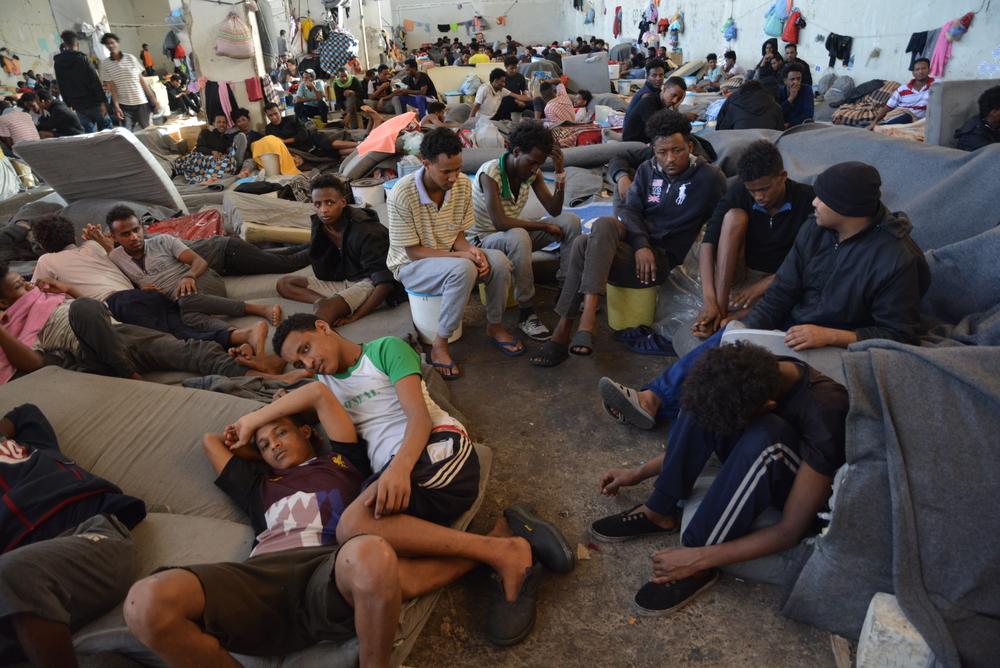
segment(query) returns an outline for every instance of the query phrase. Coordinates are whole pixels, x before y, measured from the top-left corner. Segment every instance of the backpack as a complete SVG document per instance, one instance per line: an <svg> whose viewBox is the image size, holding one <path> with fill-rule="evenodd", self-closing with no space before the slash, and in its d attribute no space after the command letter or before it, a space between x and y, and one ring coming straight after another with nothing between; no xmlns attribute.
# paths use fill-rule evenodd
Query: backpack
<svg viewBox="0 0 1000 668"><path fill-rule="evenodd" d="M481 78L474 74L468 74L465 78L459 88L459 92L464 95L475 95L482 84Z"/></svg>
<svg viewBox="0 0 1000 668"><path fill-rule="evenodd" d="M775 0L765 15L764 33L771 37L779 37L781 36L785 21L791 13L792 0Z"/></svg>
<svg viewBox="0 0 1000 668"><path fill-rule="evenodd" d="M734 18L727 19L722 28L722 32L725 39L728 43L737 39L738 31Z"/></svg>
<svg viewBox="0 0 1000 668"><path fill-rule="evenodd" d="M254 54L251 30L244 20L235 12L230 12L220 25L215 45L215 51L218 55L238 59L250 59Z"/></svg>

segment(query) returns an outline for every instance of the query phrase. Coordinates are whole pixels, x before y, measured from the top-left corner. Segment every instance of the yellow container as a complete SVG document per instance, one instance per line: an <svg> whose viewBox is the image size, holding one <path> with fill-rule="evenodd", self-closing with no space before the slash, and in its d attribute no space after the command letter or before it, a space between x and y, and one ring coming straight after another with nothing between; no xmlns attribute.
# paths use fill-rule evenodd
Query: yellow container
<svg viewBox="0 0 1000 668"><path fill-rule="evenodd" d="M628 288L610 285L607 285L607 300L608 322L610 327L615 330L620 330L643 325L650 326L654 322L658 287L640 288Z"/></svg>
<svg viewBox="0 0 1000 668"><path fill-rule="evenodd" d="M317 130L322 129L326 126L326 120L321 117L317 115L312 118Z"/></svg>
<svg viewBox="0 0 1000 668"><path fill-rule="evenodd" d="M513 308L518 305L513 292L513 286L511 286L508 295L507 302L505 308ZM486 293L486 287L483 282L478 285L480 300L483 305L486 305L487 300Z"/></svg>

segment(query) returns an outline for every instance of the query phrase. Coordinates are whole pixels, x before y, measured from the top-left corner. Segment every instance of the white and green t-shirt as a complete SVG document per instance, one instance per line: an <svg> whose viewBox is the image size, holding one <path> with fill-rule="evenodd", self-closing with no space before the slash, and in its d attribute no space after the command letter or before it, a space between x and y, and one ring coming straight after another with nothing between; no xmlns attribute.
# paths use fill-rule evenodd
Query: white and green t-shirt
<svg viewBox="0 0 1000 668"><path fill-rule="evenodd" d="M367 441L367 452L373 471L380 472L400 449L407 424L407 419L394 384L410 375L421 375L420 358L414 349L398 337L385 337L363 344L359 360L344 372L330 375L318 374L316 378L332 390L351 418L359 436ZM465 431L463 426L439 407L430 397L425 383L421 380L423 396L434 428L442 426L453 426Z"/></svg>

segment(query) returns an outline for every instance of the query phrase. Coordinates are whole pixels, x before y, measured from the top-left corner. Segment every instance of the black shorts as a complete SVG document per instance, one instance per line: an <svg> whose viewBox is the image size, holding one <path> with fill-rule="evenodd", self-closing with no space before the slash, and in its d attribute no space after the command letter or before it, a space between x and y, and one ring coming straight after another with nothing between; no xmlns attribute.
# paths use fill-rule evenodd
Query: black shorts
<svg viewBox="0 0 1000 668"><path fill-rule="evenodd" d="M282 656L311 646L322 641L342 642L355 636L354 612L336 586L334 571L339 547L334 545L296 548L252 557L245 562L206 564L180 567L196 575L201 584L206 598L202 622L204 631L216 638L227 651L254 656Z"/></svg>
<svg viewBox="0 0 1000 668"><path fill-rule="evenodd" d="M447 426L443 426L432 430L427 445L411 472L411 494L407 514L444 526L450 525L469 509L478 497L480 477L478 457L472 442L464 432ZM384 468L364 482L363 490L374 483L385 469Z"/></svg>

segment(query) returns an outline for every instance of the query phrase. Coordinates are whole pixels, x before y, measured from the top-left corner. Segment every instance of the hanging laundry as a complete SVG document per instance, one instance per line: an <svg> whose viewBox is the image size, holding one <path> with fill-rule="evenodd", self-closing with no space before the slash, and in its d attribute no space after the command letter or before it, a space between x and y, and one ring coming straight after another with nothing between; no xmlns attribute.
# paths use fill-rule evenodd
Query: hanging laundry
<svg viewBox="0 0 1000 668"><path fill-rule="evenodd" d="M163 54L170 58L174 58L174 51L176 47L180 45L179 38L173 30L168 30L163 41L162 50Z"/></svg>
<svg viewBox="0 0 1000 668"><path fill-rule="evenodd" d="M353 35L345 31L336 30L331 32L327 38L318 48L318 52L321 68L327 72L333 74L341 67L345 67L349 60L357 55L358 47L358 42Z"/></svg>
<svg viewBox="0 0 1000 668"><path fill-rule="evenodd" d="M656 24L659 18L659 14L658 9L656 3L651 1L646 9L643 14L643 19L644 19L651 24Z"/></svg>
<svg viewBox="0 0 1000 668"><path fill-rule="evenodd" d="M251 77L244 81L249 101L253 102L262 100L264 95L260 77Z"/></svg>
<svg viewBox="0 0 1000 668"><path fill-rule="evenodd" d="M595 23L595 17L596 13L592 3L588 2L585 16L584 21L585 25Z"/></svg>
<svg viewBox="0 0 1000 668"><path fill-rule="evenodd" d="M622 6L615 6L614 12L613 27L613 37L618 38L622 33Z"/></svg>
<svg viewBox="0 0 1000 668"><path fill-rule="evenodd" d="M912 54L908 70L912 71L916 60L921 57L921 55L926 46L927 35L928 31L914 32L910 37L904 52Z"/></svg>
<svg viewBox="0 0 1000 668"><path fill-rule="evenodd" d="M451 31L452 30L451 25L452 24L437 24L437 27L439 31L443 33L447 33Z"/></svg>
<svg viewBox="0 0 1000 668"><path fill-rule="evenodd" d="M930 76L936 78L944 75L946 64L951 58L953 42L961 39L968 30L974 17L974 12L969 12L958 19L945 23L942 27L931 58Z"/></svg>
<svg viewBox="0 0 1000 668"><path fill-rule="evenodd" d="M299 28L300 42L300 48L305 51L305 41L311 33L311 32L316 23L309 17L301 19Z"/></svg>
<svg viewBox="0 0 1000 668"><path fill-rule="evenodd" d="M262 84L265 100L269 103L279 104L280 101L273 84L269 76L260 77Z"/></svg>
<svg viewBox="0 0 1000 668"><path fill-rule="evenodd" d="M825 47L829 55L829 66L833 67L837 59L842 60L844 65L848 65L850 60L853 41L853 37L840 35L835 33L830 33L825 42Z"/></svg>
<svg viewBox="0 0 1000 668"><path fill-rule="evenodd" d="M806 22L799 9L794 9L785 21L783 30L781 34L782 41L792 44L798 44L799 40L799 30L806 27Z"/></svg>
<svg viewBox="0 0 1000 668"><path fill-rule="evenodd" d="M415 26L413 21L409 19L404 19L403 24L403 29L408 33L413 33Z"/></svg>
<svg viewBox="0 0 1000 668"><path fill-rule="evenodd" d="M206 116L213 119L216 115L223 114L228 119L232 110L239 106L231 88L228 82L206 81L203 88L203 99L205 107Z"/></svg>

